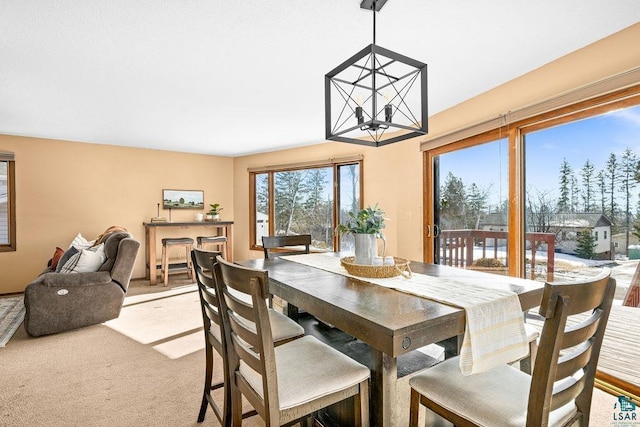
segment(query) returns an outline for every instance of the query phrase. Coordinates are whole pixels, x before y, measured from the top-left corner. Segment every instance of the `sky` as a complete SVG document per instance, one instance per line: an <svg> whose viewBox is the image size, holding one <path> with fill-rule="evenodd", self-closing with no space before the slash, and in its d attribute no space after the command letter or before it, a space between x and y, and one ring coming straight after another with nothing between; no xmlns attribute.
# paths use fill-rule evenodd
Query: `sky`
<svg viewBox="0 0 640 427"><path fill-rule="evenodd" d="M588 159L594 165L596 173L603 168L610 154L614 153L619 161L624 150L628 147L640 157L640 106L633 107L527 134L525 140L526 164L526 188L548 193L551 199L557 199L561 163L565 158L575 173L579 188L581 183L580 170ZM508 196L508 173L507 142L503 139L500 143L494 142L447 154L440 156L441 180L442 185L449 171L461 179L467 187L474 182L482 188L490 188L492 204ZM633 191L636 195L633 202L634 208L640 188L639 184Z"/></svg>

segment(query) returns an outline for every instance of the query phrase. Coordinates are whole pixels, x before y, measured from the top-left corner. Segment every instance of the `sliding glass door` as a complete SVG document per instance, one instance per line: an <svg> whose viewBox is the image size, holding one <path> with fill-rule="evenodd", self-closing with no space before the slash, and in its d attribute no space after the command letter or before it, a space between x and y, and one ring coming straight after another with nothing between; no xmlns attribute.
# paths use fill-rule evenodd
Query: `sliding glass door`
<svg viewBox="0 0 640 427"><path fill-rule="evenodd" d="M434 262L461 268L470 268L502 273L507 271L508 259L507 255L508 199L508 161L507 140L503 138L482 144L453 151L439 153L433 157L432 164L434 192L433 205L433 223L426 225L432 239Z"/></svg>

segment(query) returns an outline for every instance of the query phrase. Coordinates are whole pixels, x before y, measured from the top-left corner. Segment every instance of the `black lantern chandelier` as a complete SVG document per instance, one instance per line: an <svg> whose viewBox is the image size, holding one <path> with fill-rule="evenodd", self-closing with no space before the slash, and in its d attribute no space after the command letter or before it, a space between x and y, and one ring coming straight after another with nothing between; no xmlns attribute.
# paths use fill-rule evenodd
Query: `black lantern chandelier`
<svg viewBox="0 0 640 427"><path fill-rule="evenodd" d="M362 0L360 7L373 12L373 43L363 49L325 75L325 120L326 138L330 140L360 144L376 147L427 134L427 65L415 60L376 45L376 13L383 7L387 0Z"/></svg>

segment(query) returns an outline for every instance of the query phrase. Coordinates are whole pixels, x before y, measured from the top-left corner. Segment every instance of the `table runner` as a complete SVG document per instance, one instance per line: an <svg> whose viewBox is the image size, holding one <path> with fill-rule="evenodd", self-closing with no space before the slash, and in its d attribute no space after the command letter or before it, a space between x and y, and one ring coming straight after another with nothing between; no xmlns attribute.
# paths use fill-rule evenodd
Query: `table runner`
<svg viewBox="0 0 640 427"><path fill-rule="evenodd" d="M330 254L316 254L285 256L280 258L291 261L411 294L465 309L466 327L460 354L460 369L465 376L485 371L499 365L519 360L529 354L522 310L519 299L516 293L498 288L490 283L470 284L464 281L446 278L438 278L416 273L409 279L399 276L391 278L366 278L349 274L340 263L340 259Z"/></svg>

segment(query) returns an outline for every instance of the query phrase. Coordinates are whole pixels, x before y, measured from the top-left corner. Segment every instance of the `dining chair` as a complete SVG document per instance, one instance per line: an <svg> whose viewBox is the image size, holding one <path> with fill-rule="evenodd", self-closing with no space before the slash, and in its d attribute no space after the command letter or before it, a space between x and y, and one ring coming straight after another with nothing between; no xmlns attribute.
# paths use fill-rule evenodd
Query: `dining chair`
<svg viewBox="0 0 640 427"><path fill-rule="evenodd" d="M197 421L203 423L207 409L210 405L214 413L223 426L229 426L231 422L231 409L229 379L226 345L220 315L218 294L215 289L215 279L213 273L213 266L221 252L204 250L195 248L190 252L196 274L196 280L200 299L205 338L205 357L206 361L205 382L201 405ZM285 316L272 310L267 313L273 329L274 344L278 345L298 338L304 335L304 329L299 325ZM214 357L214 350L221 356L222 364L223 381L213 383ZM224 387L222 408L219 407L213 398L211 392ZM255 415L255 410L242 415L246 417Z"/></svg>
<svg viewBox="0 0 640 427"><path fill-rule="evenodd" d="M310 253L311 235L307 234L303 235L269 236L262 236L262 242L265 259L274 258L280 256L306 254ZM287 315L291 318L297 320L301 311L296 307L291 306L287 303L284 309ZM273 296L269 295L269 307L273 307Z"/></svg>
<svg viewBox="0 0 640 427"><path fill-rule="evenodd" d="M306 336L275 347L272 338L273 329L268 319L268 308L265 300L268 295L268 275L266 271L244 267L227 262L219 257L215 267L216 283L227 344L231 386L232 418L234 427L241 425L241 396L245 397L253 406L268 426L292 425L304 421L309 421L315 412L338 402L353 397L356 426L369 426L368 383L370 375L368 368L311 336ZM249 296L252 303L247 303L245 298L239 295Z"/></svg>
<svg viewBox="0 0 640 427"><path fill-rule="evenodd" d="M530 427L579 425L588 426L594 380L603 337L615 291L615 281L607 270L595 278L564 284L546 282L539 314L545 318L532 376L508 365L501 366L479 374L463 376L459 368L458 357L451 358L411 378L410 425L417 426L420 403L457 426L525 426ZM577 316L568 323L569 316Z"/></svg>
<svg viewBox="0 0 640 427"><path fill-rule="evenodd" d="M286 255L307 254L310 252L311 239L311 235L306 234L304 235L269 236L262 236L262 242L264 253L264 257L268 259L274 257Z"/></svg>

